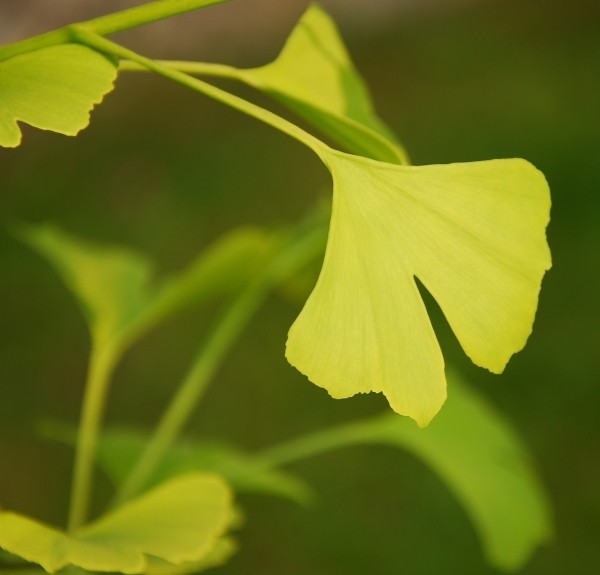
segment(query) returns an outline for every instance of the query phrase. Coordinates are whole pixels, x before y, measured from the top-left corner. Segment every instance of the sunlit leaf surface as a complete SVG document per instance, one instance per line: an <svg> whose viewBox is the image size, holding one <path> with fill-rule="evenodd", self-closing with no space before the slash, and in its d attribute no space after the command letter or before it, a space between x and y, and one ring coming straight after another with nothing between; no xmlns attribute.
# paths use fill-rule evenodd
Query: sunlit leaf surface
<svg viewBox="0 0 600 575"><path fill-rule="evenodd" d="M517 159L428 166L397 166L332 151L324 158L334 177L333 209L325 260L316 286L289 333L286 352L289 362L316 384L327 389L333 397L344 398L363 392L384 392L395 412L412 417L421 426L427 425L446 399L446 388L443 357L415 281L416 276L437 301L466 353L475 363L499 374L513 353L522 349L531 331L542 277L551 264L545 233L549 217L550 200L548 186L542 174L526 161Z"/></svg>
<svg viewBox="0 0 600 575"><path fill-rule="evenodd" d="M147 555L175 564L200 560L210 553L228 526L231 516L231 495L225 483L218 476L195 473L176 478L157 487L152 491L104 516L92 524L71 535L41 524L27 517L11 512L0 512L0 547L29 561L40 564L46 571L53 572L71 564L90 571L133 573L144 573L147 568Z"/></svg>
<svg viewBox="0 0 600 575"><path fill-rule="evenodd" d="M0 146L13 147L20 145L21 132L17 122L24 122L37 128L54 131L67 135L74 135L87 126L91 109L102 100L103 96L111 90L117 73L115 64L97 52L81 45L67 44L42 49L11 58L0 63Z"/></svg>
<svg viewBox="0 0 600 575"><path fill-rule="evenodd" d="M348 151L377 159L394 163L406 163L405 153L392 134L376 115L365 84L353 65L333 21L321 8L314 3L307 11L295 28L278 58L273 62L261 68L239 71L238 78L274 96L310 122L318 129L343 145Z"/></svg>

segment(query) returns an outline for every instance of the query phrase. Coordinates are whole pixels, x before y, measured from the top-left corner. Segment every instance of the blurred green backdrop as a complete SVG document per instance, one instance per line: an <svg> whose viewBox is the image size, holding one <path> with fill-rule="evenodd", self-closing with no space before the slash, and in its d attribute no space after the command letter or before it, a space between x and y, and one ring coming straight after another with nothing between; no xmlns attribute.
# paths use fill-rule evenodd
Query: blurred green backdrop
<svg viewBox="0 0 600 575"><path fill-rule="evenodd" d="M598 410L600 399L599 291L600 211L598 162L600 123L600 4L595 0L437 1L391 8L388 1L371 5L365 0L351 10L341 2L321 2L338 21L356 64L369 84L379 112L404 142L415 164L511 157L526 157L545 173L553 194L552 221L548 232L555 265L544 281L534 332L525 350L514 358L501 378L471 366L440 317L438 321L445 356L511 420L533 454L554 506L557 532L554 544L540 551L522 573L593 575L600 567L600 428ZM328 196L328 174L311 152L276 132L200 96L153 76L120 77L116 90L93 115L91 126L76 139L26 129L22 148L0 151L0 302L0 382L0 505L35 515L49 522L64 522L72 452L65 447L45 442L35 430L44 417L77 422L89 342L79 310L48 265L5 232L13 221L52 221L85 238L133 246L155 258L164 272L180 268L220 232L240 224L278 225L297 219L316 198ZM241 498L248 520L240 535L242 549L222 573L287 574L495 573L483 560L472 526L442 483L412 457L384 447L343 450L293 466L321 494L317 505L309 510L259 496ZM385 401L376 395L335 402L287 365L283 356L284 337L301 304L275 295L257 317L214 382L188 433L223 438L252 449L385 408ZM258 65L274 57L307 2L238 1L190 17L192 22L234 22L219 39L214 31L194 46L194 28L182 17L170 28L150 28L121 39L153 55L211 59L239 65ZM116 375L107 420L152 425L212 319L200 311L157 331L130 353ZM43 30L42 0L26 2L32 30ZM96 13L132 2L95 2ZM249 91L241 92L257 101L267 102Z"/></svg>

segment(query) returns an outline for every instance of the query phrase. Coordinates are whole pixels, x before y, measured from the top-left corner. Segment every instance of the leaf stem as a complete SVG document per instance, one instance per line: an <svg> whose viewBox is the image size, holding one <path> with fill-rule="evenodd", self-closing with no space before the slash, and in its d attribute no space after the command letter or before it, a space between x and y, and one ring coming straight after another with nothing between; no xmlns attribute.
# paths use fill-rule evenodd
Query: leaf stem
<svg viewBox="0 0 600 575"><path fill-rule="evenodd" d="M333 117L337 117L339 121L353 131L364 133L369 143L365 144L359 140L349 142L343 138L332 136L350 153L369 157L376 160L407 165L411 165L405 149L396 141L392 132L381 122L375 118L375 121L380 124L378 130L348 116L333 113ZM256 72L261 70L261 68L242 69L220 64L191 61L169 60L154 60L158 64L194 76L203 76L223 78L235 80L267 93L280 100L294 111L294 107L276 95L277 90L271 90L265 86ZM122 59L119 64L119 69L123 71L148 71L146 68L135 62ZM316 122L317 129L324 129ZM311 118L305 117L311 123ZM331 113L324 110L326 114Z"/></svg>
<svg viewBox="0 0 600 575"><path fill-rule="evenodd" d="M118 44L104 38L84 27L78 25L70 27L74 39L94 49L119 58L129 60L145 68L203 94L267 124L286 134L309 147L322 159L331 148L314 136L294 124L267 110L206 82L136 53Z"/></svg>
<svg viewBox="0 0 600 575"><path fill-rule="evenodd" d="M75 462L73 473L73 486L71 492L71 501L68 524L68 529L71 533L85 523L88 514L89 500L93 482L93 468L100 423L104 409L107 388L115 363L114 354L107 348L102 352L93 344L84 396L76 446Z"/></svg>
<svg viewBox="0 0 600 575"><path fill-rule="evenodd" d="M200 351L190 370L156 428L145 450L138 460L117 494L116 502L121 503L137 494L143 488L164 455L188 420L226 354L265 298L272 286L317 255L324 245L325 237L323 226L319 226L298 238L293 239L254 280L231 305L219 322L205 345Z"/></svg>
<svg viewBox="0 0 600 575"><path fill-rule="evenodd" d="M280 466L343 447L354 445L374 442L380 434L374 426L372 420L367 420L341 425L306 435L288 442L265 449L255 454L255 461L260 467L271 468Z"/></svg>
<svg viewBox="0 0 600 575"><path fill-rule="evenodd" d="M225 2L230 0L159 0L82 22L80 25L93 32L100 35L108 35L123 31L215 4ZM72 40L72 35L68 26L0 47L0 61L24 53L43 48L69 42Z"/></svg>
<svg viewBox="0 0 600 575"><path fill-rule="evenodd" d="M246 70L223 64L190 61L172 60L154 60L154 62L163 66L171 68L190 75L204 75L208 76L232 79L239 79ZM147 71L147 68L136 62L128 60L121 60L119 64L119 69L123 71Z"/></svg>

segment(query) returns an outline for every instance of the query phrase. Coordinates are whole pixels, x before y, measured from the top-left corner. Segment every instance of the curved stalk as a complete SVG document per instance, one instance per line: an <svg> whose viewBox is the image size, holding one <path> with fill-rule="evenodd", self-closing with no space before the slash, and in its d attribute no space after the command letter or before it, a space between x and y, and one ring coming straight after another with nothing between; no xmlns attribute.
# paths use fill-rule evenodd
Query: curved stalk
<svg viewBox="0 0 600 575"><path fill-rule="evenodd" d="M88 513L89 501L93 480L93 468L95 457L95 449L97 442L100 423L104 409L108 384L115 364L114 357L110 350L97 351L93 345L84 396L76 446L75 462L73 472L73 484L71 492L71 501L69 513L68 530L72 532L85 523Z"/></svg>
<svg viewBox="0 0 600 575"><path fill-rule="evenodd" d="M255 455L256 466L263 468L274 468L307 458L325 453L332 450L344 447L373 442L373 426L362 422L353 422L303 436L294 440L262 450Z"/></svg>
<svg viewBox="0 0 600 575"><path fill-rule="evenodd" d="M145 68L203 94L267 124L286 134L309 147L322 159L326 153L332 151L330 147L314 136L290 122L266 109L245 100L228 92L194 77L136 53L118 44L106 39L83 26L71 26L71 31L73 39L92 48L118 58L129 60Z"/></svg>
<svg viewBox="0 0 600 575"><path fill-rule="evenodd" d="M153 60L154 62L166 67L191 75L200 75L230 79L240 79L243 75L245 70L224 64L200 62L180 60ZM123 71L147 71L147 68L136 62L124 59L119 62L119 69Z"/></svg>
<svg viewBox="0 0 600 575"><path fill-rule="evenodd" d="M147 446L119 491L116 498L117 503L121 503L137 494L144 486L194 410L223 359L261 304L273 286L289 274L315 257L324 246L324 228L319 226L289 243L274 259L270 265L247 287L226 312L215 328L206 344L201 350L175 396L162 417Z"/></svg>
<svg viewBox="0 0 600 575"><path fill-rule="evenodd" d="M225 2L230 0L159 0L96 18L80 23L80 25L93 32L100 35L108 35L123 31L215 4ZM69 42L73 38L68 26L0 47L0 61L21 54L47 47Z"/></svg>

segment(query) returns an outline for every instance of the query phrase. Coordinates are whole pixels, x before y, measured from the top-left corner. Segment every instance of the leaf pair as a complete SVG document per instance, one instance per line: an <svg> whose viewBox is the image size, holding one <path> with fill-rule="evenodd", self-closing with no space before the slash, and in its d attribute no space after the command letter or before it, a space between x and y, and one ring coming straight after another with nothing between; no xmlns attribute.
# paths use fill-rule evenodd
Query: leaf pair
<svg viewBox="0 0 600 575"><path fill-rule="evenodd" d="M219 477L207 474L193 473L173 479L72 534L68 534L42 524L22 515L4 511L0 512L0 547L31 562L38 563L48 572L53 573L69 565L80 567L88 571L117 572L129 574L152 573L154 569L166 571L168 564L172 567L190 562L207 561L207 565L216 559L211 553L224 554L223 544L228 550L229 544L219 543L231 520L231 494L228 487Z"/></svg>
<svg viewBox="0 0 600 575"><path fill-rule="evenodd" d="M348 397L361 392L384 392L395 412L412 417L421 426L426 426L443 404L446 394L443 357L414 278L418 278L439 304L463 348L473 362L495 373L502 372L511 355L522 349L532 329L542 277L552 264L544 230L549 222L550 199L548 186L543 174L525 160L513 159L428 166L397 166L404 158L404 153L375 114L365 87L351 63L332 21L314 4L300 21L276 61L260 69L235 71L230 74L280 99L351 152L371 159L322 148L316 150L331 172L334 186L333 210L325 259L316 287L289 333L285 354L292 365L335 397Z"/></svg>

